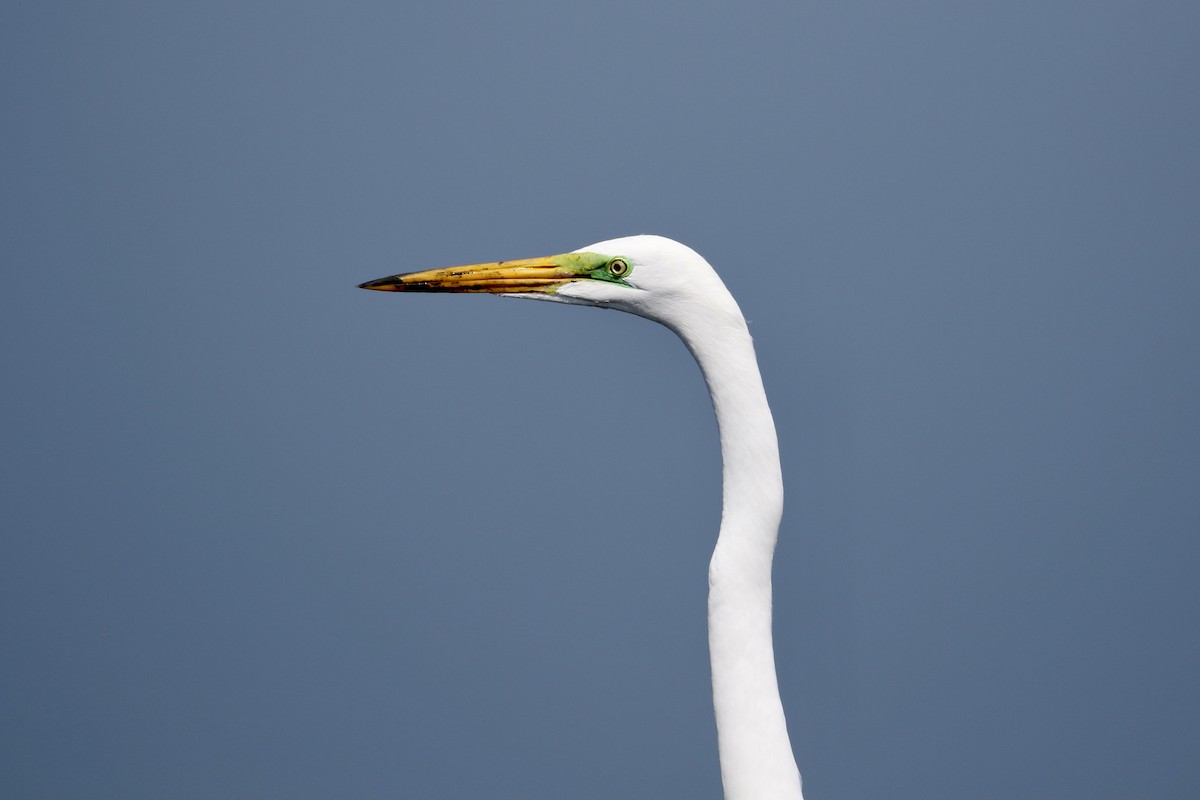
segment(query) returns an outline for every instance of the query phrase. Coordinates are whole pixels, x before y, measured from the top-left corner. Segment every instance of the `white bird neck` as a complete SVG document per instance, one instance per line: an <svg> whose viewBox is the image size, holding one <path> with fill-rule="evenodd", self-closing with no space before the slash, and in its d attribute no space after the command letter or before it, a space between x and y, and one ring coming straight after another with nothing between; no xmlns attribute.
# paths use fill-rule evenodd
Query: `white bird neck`
<svg viewBox="0 0 1200 800"><path fill-rule="evenodd" d="M709 568L709 644L720 761L726 800L801 800L801 783L788 735L776 678L771 629L771 565L782 511L783 491L776 433L747 325L739 312L736 316L673 327L695 357L708 385L719 426L723 465L723 511L720 533Z"/></svg>

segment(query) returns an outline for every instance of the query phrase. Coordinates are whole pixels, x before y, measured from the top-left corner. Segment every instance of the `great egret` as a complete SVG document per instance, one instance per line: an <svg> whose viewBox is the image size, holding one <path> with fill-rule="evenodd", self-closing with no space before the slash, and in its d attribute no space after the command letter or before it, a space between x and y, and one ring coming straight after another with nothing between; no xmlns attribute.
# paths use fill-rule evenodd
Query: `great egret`
<svg viewBox="0 0 1200 800"><path fill-rule="evenodd" d="M567 254L439 269L395 275L361 284L361 288L397 292L482 292L623 310L662 323L681 338L698 363L706 381L718 421L723 463L723 509L720 530L709 568L708 629L713 692L722 780L727 800L801 799L801 781L789 740L777 684L771 632L771 567L782 510L783 492L776 434L748 328L740 309L712 267L691 248L659 236L637 236L600 242Z"/></svg>

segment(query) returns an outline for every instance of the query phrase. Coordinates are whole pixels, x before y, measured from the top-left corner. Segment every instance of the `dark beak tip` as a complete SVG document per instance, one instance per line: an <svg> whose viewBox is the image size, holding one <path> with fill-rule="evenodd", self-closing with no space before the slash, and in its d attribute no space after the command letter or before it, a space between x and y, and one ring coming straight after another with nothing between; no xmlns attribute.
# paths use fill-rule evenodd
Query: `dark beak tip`
<svg viewBox="0 0 1200 800"><path fill-rule="evenodd" d="M394 291L398 287L394 277L388 277L365 282L358 285L359 289L386 291Z"/></svg>

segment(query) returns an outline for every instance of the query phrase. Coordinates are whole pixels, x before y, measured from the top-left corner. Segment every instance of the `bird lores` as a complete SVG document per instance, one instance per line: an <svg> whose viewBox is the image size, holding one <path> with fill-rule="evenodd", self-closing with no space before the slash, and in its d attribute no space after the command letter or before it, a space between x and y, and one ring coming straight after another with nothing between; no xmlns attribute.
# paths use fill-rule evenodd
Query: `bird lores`
<svg viewBox="0 0 1200 800"><path fill-rule="evenodd" d="M708 630L714 704L722 779L726 800L800 800L801 781L791 748L776 679L771 626L771 567L782 510L783 492L776 433L748 328L740 309L712 267L691 248L659 236L636 236L597 243L568 254L438 269L395 275L361 284L361 288L397 292L468 292L497 294L623 310L664 324L680 337L700 366L712 399L720 434L723 468L723 508L720 530L709 568Z"/></svg>

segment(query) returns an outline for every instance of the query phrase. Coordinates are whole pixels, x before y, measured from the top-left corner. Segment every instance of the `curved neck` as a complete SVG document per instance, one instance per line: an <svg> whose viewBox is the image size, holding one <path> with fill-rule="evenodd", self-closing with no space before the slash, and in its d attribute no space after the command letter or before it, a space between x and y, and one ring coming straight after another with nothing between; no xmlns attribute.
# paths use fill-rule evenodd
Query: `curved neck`
<svg viewBox="0 0 1200 800"><path fill-rule="evenodd" d="M723 465L723 512L719 538L710 563L708 627L714 701L722 778L727 800L801 799L801 782L789 740L776 678L771 629L771 565L782 511L783 491L776 434L747 325L739 313L733 318L675 329L698 362L708 386L719 426Z"/></svg>

